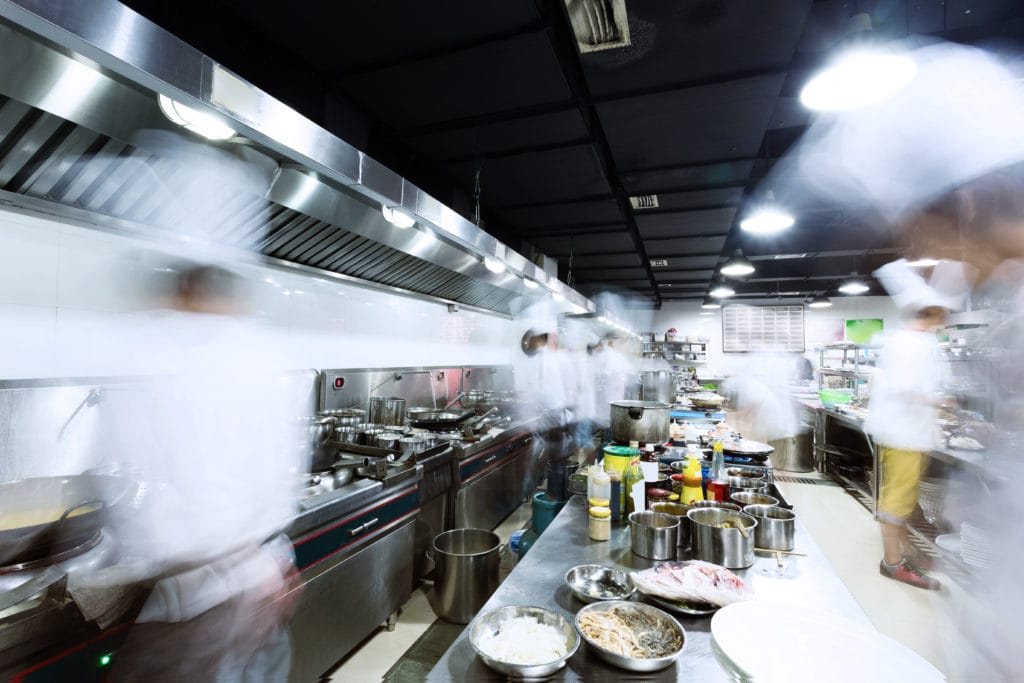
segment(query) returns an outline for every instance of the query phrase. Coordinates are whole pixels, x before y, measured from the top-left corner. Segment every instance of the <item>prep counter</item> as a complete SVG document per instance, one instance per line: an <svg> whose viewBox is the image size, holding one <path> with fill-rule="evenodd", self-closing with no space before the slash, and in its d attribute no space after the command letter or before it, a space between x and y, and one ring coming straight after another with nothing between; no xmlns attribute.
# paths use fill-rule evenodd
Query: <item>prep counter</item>
<svg viewBox="0 0 1024 683"><path fill-rule="evenodd" d="M631 551L628 524L613 525L611 540L606 542L590 541L587 532L588 520L583 496L574 496L484 606L479 613L509 605L533 605L557 610L572 619L583 605L564 584L564 576L573 566L592 563L605 564L629 571L649 568L658 563L634 555ZM798 519L796 529L796 551L806 553L806 557L784 556L785 571L781 576L775 574L775 557L759 554L752 568L735 572L751 584L758 600L825 611L852 621L870 625L863 611L835 573ZM584 641L565 668L553 676L553 680L614 680L639 677L644 680L691 681L731 680L713 656L710 629L711 617L676 616L687 632L686 649L674 665L660 672L638 674L617 668L598 659ZM503 676L486 667L476 655L469 641L468 625L428 675L429 681L474 680L504 680Z"/></svg>

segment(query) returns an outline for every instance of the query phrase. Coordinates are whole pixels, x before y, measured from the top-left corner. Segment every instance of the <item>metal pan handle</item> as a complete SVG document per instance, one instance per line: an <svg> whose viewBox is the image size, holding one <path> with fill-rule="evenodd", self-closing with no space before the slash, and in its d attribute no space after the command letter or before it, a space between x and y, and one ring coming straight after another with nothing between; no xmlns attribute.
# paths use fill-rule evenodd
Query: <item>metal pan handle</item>
<svg viewBox="0 0 1024 683"><path fill-rule="evenodd" d="M65 510L57 521L58 524L64 522L74 510L90 505L98 505L100 509L106 507L105 501L98 499L88 499L72 505Z"/></svg>

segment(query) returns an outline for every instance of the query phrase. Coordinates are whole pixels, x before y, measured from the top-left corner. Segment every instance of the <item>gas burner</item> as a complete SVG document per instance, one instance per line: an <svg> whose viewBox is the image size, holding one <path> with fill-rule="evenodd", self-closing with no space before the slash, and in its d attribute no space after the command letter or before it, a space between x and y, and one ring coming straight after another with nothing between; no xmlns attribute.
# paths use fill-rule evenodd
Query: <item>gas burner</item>
<svg viewBox="0 0 1024 683"><path fill-rule="evenodd" d="M97 530L93 536L84 542L76 546L40 559L27 561L19 564L0 566L0 575L47 567L58 564L82 554L90 550L99 544L103 536L102 530Z"/></svg>

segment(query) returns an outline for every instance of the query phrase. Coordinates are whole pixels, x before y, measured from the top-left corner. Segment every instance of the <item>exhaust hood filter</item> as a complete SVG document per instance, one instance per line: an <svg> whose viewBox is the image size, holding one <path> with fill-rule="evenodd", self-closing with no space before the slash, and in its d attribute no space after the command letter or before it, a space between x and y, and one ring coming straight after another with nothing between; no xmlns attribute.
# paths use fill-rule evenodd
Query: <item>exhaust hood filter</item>
<svg viewBox="0 0 1024 683"><path fill-rule="evenodd" d="M625 0L564 0L571 25L581 54L630 46L628 21L625 4Z"/></svg>

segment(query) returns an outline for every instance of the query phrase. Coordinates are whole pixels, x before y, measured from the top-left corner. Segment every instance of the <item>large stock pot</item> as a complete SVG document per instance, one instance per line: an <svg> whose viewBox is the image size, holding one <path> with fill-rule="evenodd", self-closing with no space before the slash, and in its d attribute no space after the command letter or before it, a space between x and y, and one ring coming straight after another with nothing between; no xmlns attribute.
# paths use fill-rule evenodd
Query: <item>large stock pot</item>
<svg viewBox="0 0 1024 683"><path fill-rule="evenodd" d="M645 401L616 401L611 403L611 436L614 441L625 444L635 441L641 444L654 444L666 442L670 435L670 404L661 402Z"/></svg>

